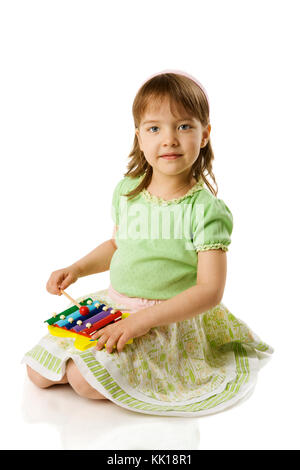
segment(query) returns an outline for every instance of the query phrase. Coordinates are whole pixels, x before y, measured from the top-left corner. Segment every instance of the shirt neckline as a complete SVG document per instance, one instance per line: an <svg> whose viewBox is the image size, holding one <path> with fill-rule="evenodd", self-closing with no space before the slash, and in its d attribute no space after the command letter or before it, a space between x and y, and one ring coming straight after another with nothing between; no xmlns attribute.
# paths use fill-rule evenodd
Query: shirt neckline
<svg viewBox="0 0 300 470"><path fill-rule="evenodd" d="M157 204L165 205L176 204L180 202L193 194L201 189L203 189L204 183L202 179L203 178L200 178L197 183L194 184L186 194L178 198L170 199L171 200L166 200L160 197L153 195L145 188L141 191L141 193L147 201Z"/></svg>

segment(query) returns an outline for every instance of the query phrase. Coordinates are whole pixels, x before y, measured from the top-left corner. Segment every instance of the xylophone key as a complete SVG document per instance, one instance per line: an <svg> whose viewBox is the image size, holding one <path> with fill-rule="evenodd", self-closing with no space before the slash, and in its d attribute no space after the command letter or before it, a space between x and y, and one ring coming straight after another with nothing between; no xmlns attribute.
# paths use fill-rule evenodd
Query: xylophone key
<svg viewBox="0 0 300 470"><path fill-rule="evenodd" d="M73 314L69 315L65 320L61 320L56 323L57 326L64 327L68 329L70 329L76 326L77 325L77 321L80 320L83 322L88 319L92 317L97 313L102 310L102 309L105 305L106 304L102 304L98 301L94 301L89 307L89 314L82 316L79 312L79 310ZM74 320L70 323L70 319Z"/></svg>
<svg viewBox="0 0 300 470"><path fill-rule="evenodd" d="M84 321L83 321L82 325L76 325L73 329L74 332L79 332L86 329L87 327L86 325L89 323L93 324L102 319L109 316L112 309L112 308L107 309L109 310L103 311L103 310L92 317Z"/></svg>
<svg viewBox="0 0 300 470"><path fill-rule="evenodd" d="M87 328L82 331L82 333L86 333L90 336L96 332L98 330L109 324L122 319L122 313L119 311L115 311L117 312L113 314L111 313L107 316L99 320L93 324L92 324L90 328Z"/></svg>
<svg viewBox="0 0 300 470"><path fill-rule="evenodd" d="M46 322L50 325L52 325L58 321L60 320L60 316L63 315L66 317L69 315L70 315L79 310L77 306L75 305L71 307L58 314L55 316L53 316L49 319L44 322ZM84 300L78 303L83 306L88 305L89 302L93 302L91 298L88 298Z"/></svg>

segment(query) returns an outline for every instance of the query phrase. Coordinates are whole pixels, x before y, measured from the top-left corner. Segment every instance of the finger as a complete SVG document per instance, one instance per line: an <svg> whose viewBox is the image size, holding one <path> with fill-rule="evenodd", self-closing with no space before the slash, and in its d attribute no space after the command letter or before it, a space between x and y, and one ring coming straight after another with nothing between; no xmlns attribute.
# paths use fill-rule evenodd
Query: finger
<svg viewBox="0 0 300 470"><path fill-rule="evenodd" d="M119 336L119 333L118 335L114 334L115 335L110 336L108 340L107 342L106 340L106 349L108 353L111 353L118 340Z"/></svg>
<svg viewBox="0 0 300 470"><path fill-rule="evenodd" d="M53 287L53 279L52 275L51 275L48 280L46 286L47 290L52 293Z"/></svg>
<svg viewBox="0 0 300 470"><path fill-rule="evenodd" d="M53 288L53 292L51 293L53 293L60 296L62 295L60 288L61 287L55 286Z"/></svg>
<svg viewBox="0 0 300 470"><path fill-rule="evenodd" d="M46 285L46 290L50 293L51 293L51 289L49 284L49 280Z"/></svg>
<svg viewBox="0 0 300 470"><path fill-rule="evenodd" d="M102 335L101 331L99 331L95 332L92 336L91 334L91 339L94 340L98 339L99 337L100 339L101 333Z"/></svg>
<svg viewBox="0 0 300 470"><path fill-rule="evenodd" d="M96 347L97 350L101 350L109 337L108 335L102 335L97 342Z"/></svg>
<svg viewBox="0 0 300 470"><path fill-rule="evenodd" d="M56 294L60 295L60 292L56 286L57 285L50 284L48 283L46 287L47 291L52 294Z"/></svg>
<svg viewBox="0 0 300 470"><path fill-rule="evenodd" d="M106 332L108 331L104 329L106 328L101 328L101 329L95 332L91 335L91 339L96 339L103 335L104 334L108 333Z"/></svg>
<svg viewBox="0 0 300 470"><path fill-rule="evenodd" d="M58 278L55 277L57 276L51 276L50 280L48 282L49 289L50 289L52 294L60 294L59 285L62 279L61 276Z"/></svg>
<svg viewBox="0 0 300 470"><path fill-rule="evenodd" d="M71 274L68 274L64 280L60 283L60 286L58 281L58 287L63 290L67 288L72 282L72 278Z"/></svg>
<svg viewBox="0 0 300 470"><path fill-rule="evenodd" d="M123 351L125 345L129 338L124 334L122 334L119 339L117 343L117 348L118 352L122 352L122 349Z"/></svg>

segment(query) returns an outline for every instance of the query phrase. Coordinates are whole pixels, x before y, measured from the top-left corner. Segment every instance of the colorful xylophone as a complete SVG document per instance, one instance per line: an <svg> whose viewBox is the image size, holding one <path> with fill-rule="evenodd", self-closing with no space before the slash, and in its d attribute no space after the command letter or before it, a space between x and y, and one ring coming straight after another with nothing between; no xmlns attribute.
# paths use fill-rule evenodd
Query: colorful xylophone
<svg viewBox="0 0 300 470"><path fill-rule="evenodd" d="M51 318L45 321L48 325L49 332L54 336L71 338L75 338L74 346L81 351L85 350L95 345L97 340L91 340L91 336L97 331L110 323L118 321L127 317L131 314L127 313L123 313L110 307L106 304L100 301L94 301L89 297L78 304L74 305L58 314L54 314ZM130 344L134 341L130 339L126 344Z"/></svg>

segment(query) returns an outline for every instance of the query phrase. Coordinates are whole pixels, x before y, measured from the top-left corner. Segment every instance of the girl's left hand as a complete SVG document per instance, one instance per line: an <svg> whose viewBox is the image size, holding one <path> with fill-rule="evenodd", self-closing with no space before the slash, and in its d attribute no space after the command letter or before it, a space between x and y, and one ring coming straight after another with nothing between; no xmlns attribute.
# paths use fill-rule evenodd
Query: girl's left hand
<svg viewBox="0 0 300 470"><path fill-rule="evenodd" d="M111 353L115 344L119 353L122 351L126 343L131 339L145 335L152 328L147 320L147 315L143 308L143 312L137 312L124 319L118 321L103 328L90 337L91 339L95 339L99 338L96 347L97 350L101 350L105 343L107 352Z"/></svg>

